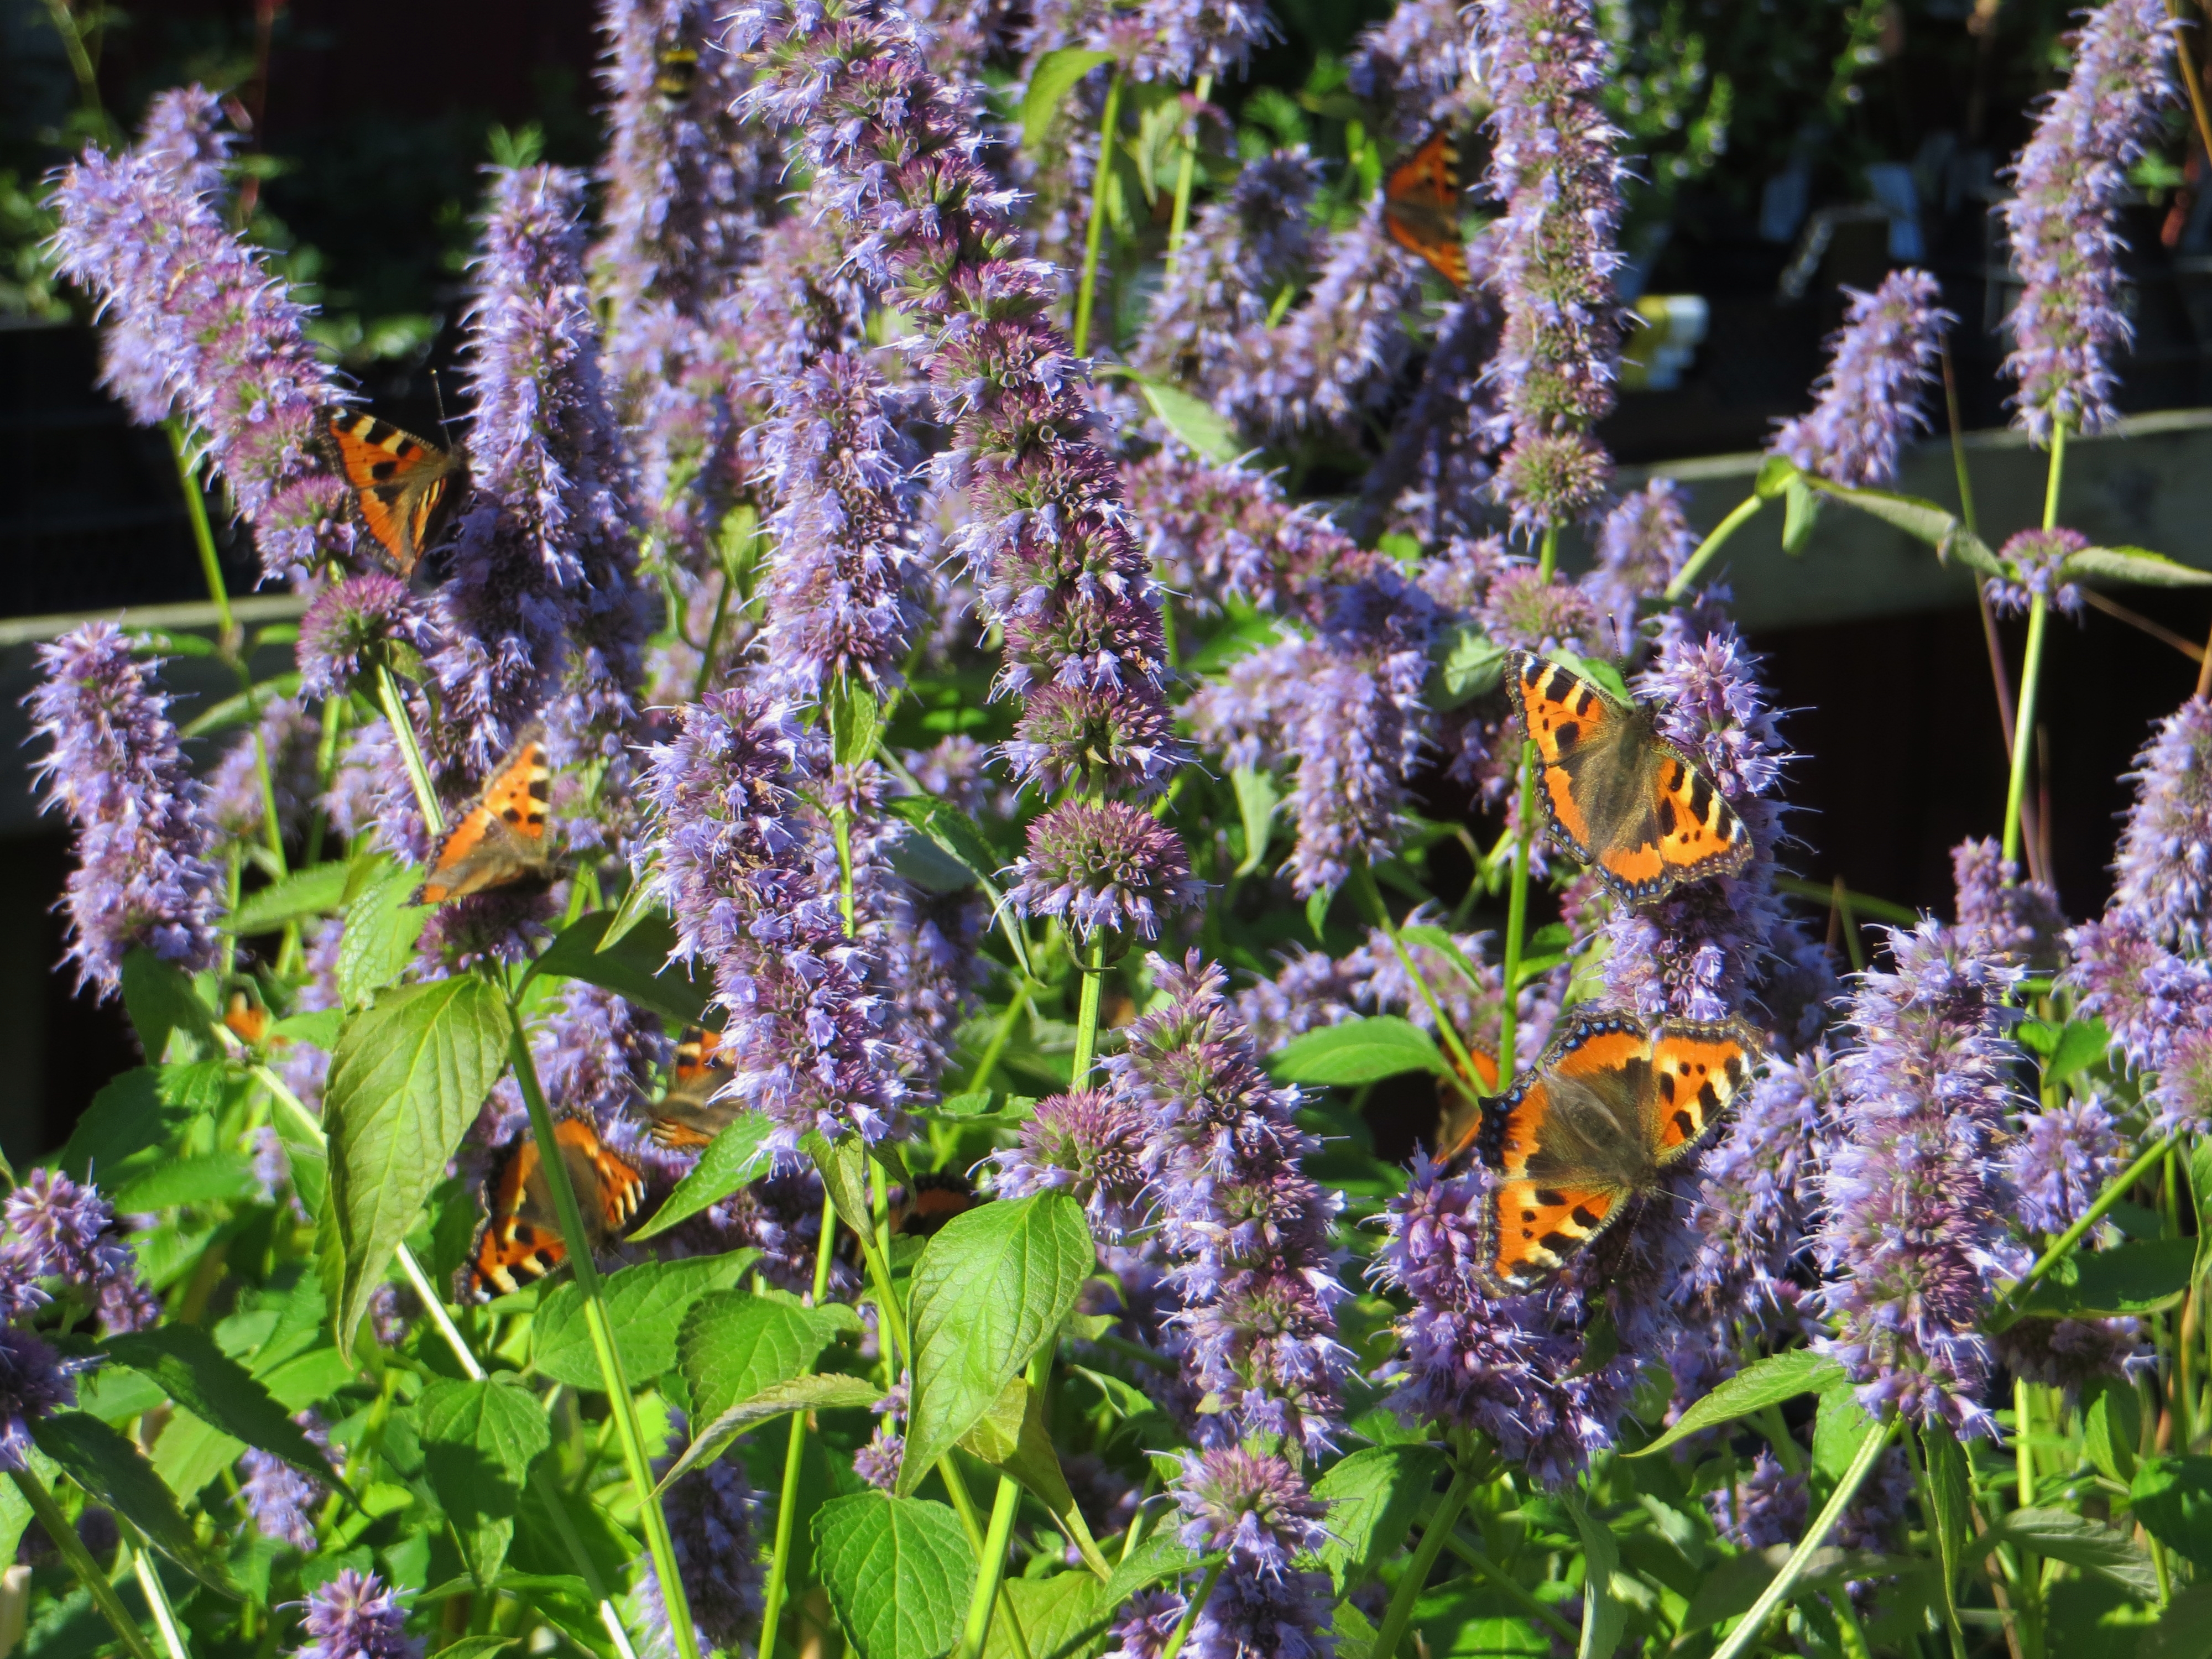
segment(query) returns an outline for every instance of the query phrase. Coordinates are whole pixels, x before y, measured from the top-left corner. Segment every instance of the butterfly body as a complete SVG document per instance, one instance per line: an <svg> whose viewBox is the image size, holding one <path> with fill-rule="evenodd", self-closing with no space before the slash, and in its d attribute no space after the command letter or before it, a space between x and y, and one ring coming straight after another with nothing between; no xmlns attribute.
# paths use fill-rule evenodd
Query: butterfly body
<svg viewBox="0 0 2212 1659"><path fill-rule="evenodd" d="M1467 289L1469 273L1460 217L1462 185L1458 172L1459 156L1449 130L1438 130L1391 172L1383 188L1383 224L1393 241L1425 260L1456 289Z"/></svg>
<svg viewBox="0 0 2212 1659"><path fill-rule="evenodd" d="M550 881L556 872L545 841L550 771L542 736L533 728L523 736L447 832L411 902L430 906L494 888Z"/></svg>
<svg viewBox="0 0 2212 1659"><path fill-rule="evenodd" d="M1741 872L1753 854L1748 832L1742 820L1695 761L1661 736L1650 707L1623 702L1583 675L1531 653L1510 653L1516 702L1539 763L1539 790L1553 840L1595 871L1616 896L1632 903L1650 902L1684 883Z"/></svg>
<svg viewBox="0 0 2212 1659"><path fill-rule="evenodd" d="M333 408L323 416L325 441L335 468L353 491L356 515L403 577L412 578L426 549L432 544L466 489L469 467L462 447L443 449L380 419L355 410Z"/></svg>
<svg viewBox="0 0 2212 1659"><path fill-rule="evenodd" d="M1644 1021L1618 1013L1571 1017L1533 1069L1486 1108L1474 1148L1495 1176L1483 1207L1479 1272L1492 1294L1516 1294L1539 1288L1715 1135L1756 1055L1755 1039L1740 1022Z"/></svg>
<svg viewBox="0 0 2212 1659"><path fill-rule="evenodd" d="M645 1109L651 1136L658 1145L675 1149L701 1148L708 1145L746 1108L736 1097L717 1098L731 1075L729 1059L720 1052L720 1033L694 1027L678 1046L667 1093Z"/></svg>
<svg viewBox="0 0 2212 1659"><path fill-rule="evenodd" d="M471 1245L468 1267L471 1291L479 1300L514 1291L555 1270L567 1260L567 1248L537 1140L526 1132L502 1153L484 1185L484 1215ZM591 1248L596 1249L634 1219L644 1198L644 1179L635 1169L606 1148L592 1126L581 1119L562 1118L555 1124L555 1138L581 1212Z"/></svg>

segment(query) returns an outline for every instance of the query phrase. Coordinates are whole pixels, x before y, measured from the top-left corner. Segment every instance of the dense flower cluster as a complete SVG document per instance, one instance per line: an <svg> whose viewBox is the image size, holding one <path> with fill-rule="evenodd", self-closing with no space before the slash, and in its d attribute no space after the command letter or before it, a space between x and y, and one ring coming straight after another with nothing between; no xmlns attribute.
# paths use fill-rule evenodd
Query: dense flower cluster
<svg viewBox="0 0 2212 1659"><path fill-rule="evenodd" d="M422 1644L404 1635L404 1614L396 1596L374 1571L363 1573L348 1566L310 1591L301 1625L312 1641L299 1650L299 1659L419 1659Z"/></svg>
<svg viewBox="0 0 2212 1659"><path fill-rule="evenodd" d="M1942 333L1957 320L1940 307L1941 288L1933 276L1910 267L1891 272L1872 294L1849 289L1844 327L1832 339L1829 367L1815 386L1815 409L1782 425L1771 447L1803 471L1844 485L1885 488L1895 481L1900 443L1929 425L1922 404L1924 389L1935 381Z"/></svg>
<svg viewBox="0 0 2212 1659"><path fill-rule="evenodd" d="M2207 945L2207 919L2212 919L2212 702L2194 696L2165 720L2136 757L2136 802L2125 820L2114 866L2113 907L2154 939L2201 953Z"/></svg>

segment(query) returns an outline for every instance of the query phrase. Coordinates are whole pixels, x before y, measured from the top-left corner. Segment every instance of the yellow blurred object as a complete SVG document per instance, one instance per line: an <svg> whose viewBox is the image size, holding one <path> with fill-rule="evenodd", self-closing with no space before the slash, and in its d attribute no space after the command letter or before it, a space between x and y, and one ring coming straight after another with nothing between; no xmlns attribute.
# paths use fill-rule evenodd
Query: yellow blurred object
<svg viewBox="0 0 2212 1659"><path fill-rule="evenodd" d="M1709 307L1704 296L1695 295L1645 295L1632 307L1643 324L1625 341L1619 383L1622 390L1675 390L1709 330Z"/></svg>

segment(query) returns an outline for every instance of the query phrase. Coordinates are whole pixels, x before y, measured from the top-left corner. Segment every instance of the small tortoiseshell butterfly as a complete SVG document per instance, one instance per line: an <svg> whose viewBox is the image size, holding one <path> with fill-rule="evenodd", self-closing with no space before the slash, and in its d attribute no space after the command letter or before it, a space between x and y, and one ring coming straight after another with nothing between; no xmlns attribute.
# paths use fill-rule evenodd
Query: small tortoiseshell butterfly
<svg viewBox="0 0 2212 1659"><path fill-rule="evenodd" d="M1398 245L1424 259L1457 290L1468 287L1469 271L1460 220L1462 186L1458 171L1459 155L1448 129L1437 131L1390 173L1383 190L1383 217L1385 230Z"/></svg>
<svg viewBox="0 0 2212 1659"><path fill-rule="evenodd" d="M1477 1270L1493 1295L1515 1294L1538 1288L1712 1135L1747 1079L1757 1049L1749 1030L1738 1022L1662 1021L1649 1026L1630 1015L1571 1015L1537 1063L1506 1094L1486 1104L1475 1147L1496 1176L1484 1211Z"/></svg>
<svg viewBox="0 0 2212 1659"><path fill-rule="evenodd" d="M545 851L545 836L550 774L543 738L534 727L521 738L447 833L411 903L430 906L494 888L550 879L555 869Z"/></svg>
<svg viewBox="0 0 2212 1659"><path fill-rule="evenodd" d="M468 471L465 452L459 445L448 452L385 422L352 410L333 409L323 416L327 444L337 471L353 490L356 507L362 524L382 547L401 576L411 579L420 561L466 487Z"/></svg>
<svg viewBox="0 0 2212 1659"><path fill-rule="evenodd" d="M666 1095L645 1109L652 1138L658 1145L674 1149L694 1149L706 1146L745 1109L738 1098L714 1098L731 1075L728 1059L720 1053L720 1033L695 1026L678 1046Z"/></svg>
<svg viewBox="0 0 2212 1659"><path fill-rule="evenodd" d="M511 1292L555 1271L566 1259L567 1249L534 1137L527 1130L500 1156L484 1185L484 1217L472 1241L467 1269L471 1292L477 1300ZM605 1146L590 1123L578 1118L562 1118L555 1124L555 1134L594 1249L619 1231L636 1215L643 1198L646 1185L639 1171Z"/></svg>
<svg viewBox="0 0 2212 1659"><path fill-rule="evenodd" d="M1741 872L1753 853L1744 823L1698 765L1659 734L1650 707L1624 702L1580 674L1529 653L1510 654L1520 710L1540 764L1540 790L1553 839L1580 861L1591 866L1610 890L1631 904L1650 902L1686 882Z"/></svg>
<svg viewBox="0 0 2212 1659"><path fill-rule="evenodd" d="M255 990L242 983L234 986L227 995L222 1024L248 1048L258 1048L264 1039L270 1024L269 1012Z"/></svg>
<svg viewBox="0 0 2212 1659"><path fill-rule="evenodd" d="M932 1237L958 1215L975 1207L980 1201L972 1182L956 1171L945 1170L915 1174L910 1186L895 1196L890 1208L890 1231L923 1237Z"/></svg>

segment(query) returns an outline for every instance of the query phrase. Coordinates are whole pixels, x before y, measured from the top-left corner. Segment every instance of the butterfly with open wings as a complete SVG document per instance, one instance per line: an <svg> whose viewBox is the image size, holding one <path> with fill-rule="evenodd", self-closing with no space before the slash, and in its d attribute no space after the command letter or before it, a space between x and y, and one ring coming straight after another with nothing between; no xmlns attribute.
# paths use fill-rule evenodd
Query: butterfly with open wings
<svg viewBox="0 0 2212 1659"><path fill-rule="evenodd" d="M419 905L434 905L491 889L550 881L556 872L545 842L551 773L542 733L534 727L527 730L447 833L411 902Z"/></svg>
<svg viewBox="0 0 2212 1659"><path fill-rule="evenodd" d="M567 1249L537 1141L527 1129L498 1157L483 1187L483 1217L471 1246L466 1270L470 1299L483 1300L516 1291L557 1269L567 1259ZM637 1214L645 1197L645 1180L638 1170L606 1147L592 1125L581 1118L564 1117L555 1122L555 1136L593 1250L622 1231Z"/></svg>
<svg viewBox="0 0 2212 1659"><path fill-rule="evenodd" d="M351 410L331 409L322 416L324 442L334 468L353 492L356 515L403 578L413 579L424 552L431 546L468 488L468 465L462 447L444 449L376 417Z"/></svg>

